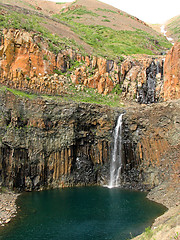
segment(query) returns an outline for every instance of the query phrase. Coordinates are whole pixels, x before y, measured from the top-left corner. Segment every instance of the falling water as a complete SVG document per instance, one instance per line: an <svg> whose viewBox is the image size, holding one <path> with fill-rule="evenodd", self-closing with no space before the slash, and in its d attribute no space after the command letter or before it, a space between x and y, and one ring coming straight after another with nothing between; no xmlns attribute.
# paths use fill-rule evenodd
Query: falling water
<svg viewBox="0 0 180 240"><path fill-rule="evenodd" d="M122 122L123 114L121 114L118 118L117 124L115 128L114 137L114 143L112 156L110 168L110 177L109 188L117 187L121 184L119 184L119 179L122 167Z"/></svg>

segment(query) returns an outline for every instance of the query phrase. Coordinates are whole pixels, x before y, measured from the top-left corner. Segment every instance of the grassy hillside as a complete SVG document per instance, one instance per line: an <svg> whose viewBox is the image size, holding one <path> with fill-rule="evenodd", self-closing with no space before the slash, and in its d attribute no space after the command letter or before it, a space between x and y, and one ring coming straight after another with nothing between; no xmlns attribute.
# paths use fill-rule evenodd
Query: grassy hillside
<svg viewBox="0 0 180 240"><path fill-rule="evenodd" d="M43 0L35 0L31 1L27 0L21 1L9 0L7 5L4 0L0 0L0 31L4 28L22 28L31 31L40 32L45 39L49 42L49 47L53 52L57 52L67 46L80 49L83 53L97 55L109 58L110 59L121 58L121 55L142 54L157 54L171 47L171 44L163 36L159 34L143 22L138 19L137 18L108 5L96 0L78 0L70 4L63 4L49 2L42 4ZM47 13L48 6L51 10Z"/></svg>
<svg viewBox="0 0 180 240"><path fill-rule="evenodd" d="M165 27L167 31L168 36L173 38L176 41L180 41L180 15L177 16L171 19L166 23Z"/></svg>

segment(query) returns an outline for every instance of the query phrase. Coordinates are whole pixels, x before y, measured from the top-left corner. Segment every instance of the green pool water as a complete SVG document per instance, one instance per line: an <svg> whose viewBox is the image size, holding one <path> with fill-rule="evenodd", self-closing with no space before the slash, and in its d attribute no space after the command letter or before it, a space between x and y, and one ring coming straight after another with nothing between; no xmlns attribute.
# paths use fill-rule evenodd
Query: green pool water
<svg viewBox="0 0 180 240"><path fill-rule="evenodd" d="M110 189L102 187L82 187L80 188L72 188L53 190L38 192L24 193L18 198L17 203L20 208L16 217L6 226L0 229L0 239L5 240L35 240L37 239L46 240L124 240L137 235L144 231L145 228L151 225L154 219L165 212L166 208L145 198L146 194L141 192L122 190L119 188Z"/></svg>

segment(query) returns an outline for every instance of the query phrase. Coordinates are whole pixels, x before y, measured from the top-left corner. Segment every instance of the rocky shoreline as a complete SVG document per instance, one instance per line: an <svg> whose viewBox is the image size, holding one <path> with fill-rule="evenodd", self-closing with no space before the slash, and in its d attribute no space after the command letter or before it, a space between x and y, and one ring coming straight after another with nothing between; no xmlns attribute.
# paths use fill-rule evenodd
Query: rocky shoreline
<svg viewBox="0 0 180 240"><path fill-rule="evenodd" d="M155 220L152 226L145 229L145 232L132 239L133 240L166 240L175 239L179 240L180 238L180 187L178 187L178 183L176 186L171 186L171 189L168 185L162 184L153 189L148 193L147 198L158 203L162 204L168 208L168 210L162 215L155 219Z"/></svg>
<svg viewBox="0 0 180 240"><path fill-rule="evenodd" d="M180 238L180 213L179 215L180 210L180 206L175 206L177 207L172 207L161 216L155 219L155 221L151 227L145 229L145 232L138 236L132 239L133 240L171 240L175 239L179 240Z"/></svg>
<svg viewBox="0 0 180 240"><path fill-rule="evenodd" d="M174 188L175 189L170 189L170 187L165 185L166 184L162 184L153 189L148 193L147 198L152 201L154 201L161 204L165 206L169 209L178 206L180 206L180 186L179 188L177 184Z"/></svg>
<svg viewBox="0 0 180 240"><path fill-rule="evenodd" d="M6 226L4 225L10 222L12 218L16 216L17 210L16 201L19 194L18 194L11 192L7 191L9 192L1 193L0 194L0 226Z"/></svg>

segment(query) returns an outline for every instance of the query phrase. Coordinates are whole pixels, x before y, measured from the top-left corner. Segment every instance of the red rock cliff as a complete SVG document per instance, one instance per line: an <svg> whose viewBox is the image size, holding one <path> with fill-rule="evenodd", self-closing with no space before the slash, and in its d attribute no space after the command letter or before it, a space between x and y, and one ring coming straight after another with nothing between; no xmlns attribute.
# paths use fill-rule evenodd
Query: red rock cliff
<svg viewBox="0 0 180 240"><path fill-rule="evenodd" d="M180 42L177 42L171 49L167 54L164 66L164 100L179 99L180 97Z"/></svg>
<svg viewBox="0 0 180 240"><path fill-rule="evenodd" d="M76 50L69 48L62 50L56 55L48 50L48 43L42 39L40 35L34 33L30 33L20 30L11 29L9 30L4 30L0 50L0 83L9 87L21 90L24 90L35 93L42 93L54 95L68 92L68 84L72 82L73 84L78 85L83 88L85 87L97 89L98 93L107 95L118 85L121 90L118 94L120 94L124 100L131 100L136 99L141 103L150 103L159 101L165 99L165 100L179 98L179 54L179 42L174 46L168 54L165 63L165 67L164 74L165 78L163 84L163 56L149 56L143 55L132 57L127 57L122 63L100 57L90 56L84 56ZM57 73L55 74L56 69Z"/></svg>

